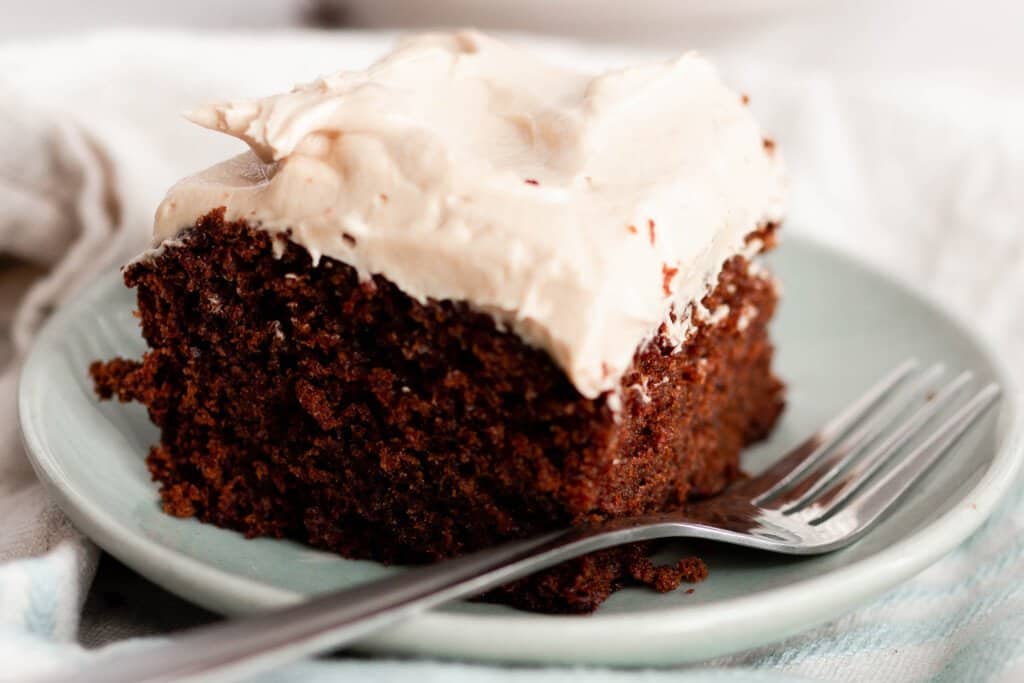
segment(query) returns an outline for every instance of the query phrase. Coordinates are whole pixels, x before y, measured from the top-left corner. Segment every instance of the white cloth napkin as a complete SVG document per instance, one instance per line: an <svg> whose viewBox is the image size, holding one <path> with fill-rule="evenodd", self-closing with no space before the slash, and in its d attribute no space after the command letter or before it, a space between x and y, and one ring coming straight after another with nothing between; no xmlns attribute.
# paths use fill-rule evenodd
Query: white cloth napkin
<svg viewBox="0 0 1024 683"><path fill-rule="evenodd" d="M139 639L88 654L74 643L80 610L95 571L98 550L71 527L35 481L18 443L14 398L17 363L46 314L95 275L134 254L146 243L154 209L166 188L180 176L237 152L240 143L189 125L177 113L203 100L267 94L336 69L361 67L385 49L392 36L361 33L197 35L121 31L0 48L0 321L5 325L0 349L6 366L0 380L0 680L15 680L91 656L114 655L118 649L146 646ZM926 82L833 77L824 69L797 74L725 54L729 82L750 94L755 111L783 149L792 172L792 209L786 230L809 232L905 274L972 319L1007 354L1018 377L1024 378L1021 341L1024 336L1024 164L1024 94ZM882 599L828 625L781 644L696 667L642 673L645 680L787 680L794 676L833 680L1008 679L1024 670L1024 503L1018 495L963 547ZM298 665L263 680L350 678L390 681L416 676L423 679L635 681L641 674L590 669L510 669L453 663L340 659ZM533 40L556 59L593 68L632 62L650 56L622 49L595 48Z"/></svg>

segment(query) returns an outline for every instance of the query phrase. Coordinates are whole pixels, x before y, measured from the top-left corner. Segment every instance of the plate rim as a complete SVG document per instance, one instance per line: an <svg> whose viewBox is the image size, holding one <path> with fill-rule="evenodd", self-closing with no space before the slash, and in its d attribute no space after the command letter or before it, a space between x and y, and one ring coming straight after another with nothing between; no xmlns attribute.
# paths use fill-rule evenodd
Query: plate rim
<svg viewBox="0 0 1024 683"><path fill-rule="evenodd" d="M800 242L908 294L971 341L992 369L1002 388L1006 436L983 475L955 506L916 531L872 555L809 579L703 605L683 605L645 614L597 614L584 617L523 614L484 615L433 611L426 612L358 642L354 648L368 652L527 663L675 663L701 660L774 642L833 619L910 578L964 542L990 517L1017 479L1024 455L1024 410L1017 380L986 335L976 332L967 319L909 278L806 233L792 231L785 241ZM37 476L71 521L99 546L153 582L191 602L228 615L250 614L304 599L302 594L227 572L138 534L61 480L62 467L34 428L32 412L33 377L38 377L46 344L75 318L75 303L98 297L110 284L106 272L50 317L39 332L21 367L17 391L18 419L26 453ZM739 613L748 626L727 643L703 635L710 625ZM770 641L757 634L764 619L787 613L801 614L774 630ZM815 608L818 597L827 594L831 608ZM838 596L833 588L837 583L845 586ZM628 631L629 639L613 636Z"/></svg>

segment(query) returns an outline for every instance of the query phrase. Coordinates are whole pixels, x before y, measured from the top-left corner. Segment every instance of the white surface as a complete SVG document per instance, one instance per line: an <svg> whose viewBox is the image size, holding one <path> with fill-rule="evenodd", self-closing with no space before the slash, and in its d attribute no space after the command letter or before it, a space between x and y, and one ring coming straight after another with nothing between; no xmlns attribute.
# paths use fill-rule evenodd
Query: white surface
<svg viewBox="0 0 1024 683"><path fill-rule="evenodd" d="M761 244L746 245L747 235L784 217L785 182L781 151L765 149L762 131L738 93L723 85L713 66L694 53L595 75L544 61L531 52L475 31L411 36L365 71L343 71L265 98L204 106L188 112L192 121L243 140L251 150L177 183L156 211L156 252L213 209L224 207L227 221L243 220L305 247L317 264L322 254L353 266L363 280L381 274L414 300L463 300L550 355L584 397L595 398L610 390L613 410L622 405L621 382L639 348L661 331L681 349L696 320L712 316L700 304L730 257L757 252Z"/></svg>
<svg viewBox="0 0 1024 683"><path fill-rule="evenodd" d="M392 26L473 25L596 38L627 44L650 44L671 50L698 49L719 57L740 58L804 68L816 68L881 76L926 73L938 78L1020 88L1024 54L1024 4L1013 0L726 0L557 0L434 0L428 3L417 0L326 0L348 9L352 22L367 26Z"/></svg>
<svg viewBox="0 0 1024 683"><path fill-rule="evenodd" d="M961 543L979 527L1013 485L1024 456L1024 418L1011 377L974 337L969 325L958 323L920 296L838 254L792 236L773 260L780 278L792 287L772 331L780 350L776 369L789 383L788 410L769 441L746 455L745 465L755 472L806 438L886 372L911 355L974 372L980 386L993 380L1008 392L995 415L985 420L863 540L837 553L801 559L676 542L666 553L669 564L696 552L708 561L710 576L687 595L685 586L671 596L637 588L617 592L590 617L563 617L523 613L497 605L459 604L420 615L368 638L360 645L373 651L526 663L661 665L711 658L771 643L839 615L917 573ZM98 402L91 394L87 368L93 358L137 357L144 348L132 310L135 295L111 272L43 328L23 371L18 403L25 438L35 469L72 520L108 551L157 583L207 607L230 614L253 613L325 591L352 586L395 571L370 562L348 560L281 540L250 540L237 533L164 514L142 457L157 434L141 407ZM820 371L834 358L842 358L842 366Z"/></svg>
<svg viewBox="0 0 1024 683"><path fill-rule="evenodd" d="M415 0L325 0L326 4L339 8L350 21L358 25L426 27L442 25L464 25L498 27L503 29L594 37L624 41L667 40L696 30L700 27L718 29L806 14L819 10L822 5L835 4L835 0L648 0L638 0L625 4L618 0L448 0L433 0L428 3Z"/></svg>
<svg viewBox="0 0 1024 683"><path fill-rule="evenodd" d="M2 314L17 317L23 349L47 306L74 291L97 270L144 246L154 207L176 178L240 150L211 134L202 138L176 112L232 90L239 96L254 96L343 67L361 67L385 47L380 39L363 35L194 36L128 33L108 34L0 49L0 135L7 151L0 158L0 234L6 249L15 249L54 274L27 297L10 296ZM726 80L752 94L754 111L786 151L793 182L791 229L798 227L903 273L973 320L980 332L998 343L1019 379L1024 375L1020 351L1024 319L1019 303L1024 287L1024 198L1018 190L1024 186L1024 99L1010 86L991 90L929 77L855 77L832 71L830 61L818 58L815 70L780 69L767 64L761 54L733 61ZM965 681L995 675L1023 657L1020 638L1024 608L1024 505L1018 495L981 534L883 599L796 639L715 663L834 680L915 680L941 674ZM4 613L5 632L22 636L0 639L0 661L33 653L41 667L61 660L70 648L58 643L71 637L96 555L96 548L76 535L43 495L21 454L11 416L0 453L0 517L25 523L4 525L0 539L4 564L1 591L22 591L28 574L39 578L42 595L53 595L53 585L67 586L66 599L53 605L60 629ZM418 662L376 663L331 663L303 668L305 675L338 676L338 667L384 680L465 675L469 680L577 676L630 681L637 673L503 671ZM594 51L547 43L548 53L591 69L641 58L632 50ZM962 28L989 22L996 38L1015 28L995 20L982 3L963 3ZM13 416L13 366L7 366L3 381L4 415ZM947 47L930 53L939 61L969 49L944 32ZM42 557L46 572L21 559L60 546L65 549ZM704 680L704 672L671 673L663 679ZM137 621L116 625L123 636L139 633ZM139 598L141 611L153 598ZM827 366L843 368L839 358Z"/></svg>
<svg viewBox="0 0 1024 683"><path fill-rule="evenodd" d="M31 3L17 2L5 2L3 8L3 20L0 24L0 39L36 39L51 35L115 27L142 26L207 30L244 30L280 28L299 25L303 18L303 9L311 4L302 0L283 2L279 0L178 0L103 0L99 2L83 2L79 0L40 0Z"/></svg>
<svg viewBox="0 0 1024 683"><path fill-rule="evenodd" d="M1015 0L711 0L371 0L321 0L328 6L337 6L348 25L373 28L447 26L534 31L608 40L629 45L654 44L674 53L696 48L719 58L736 58L784 65L881 76L923 74L936 79L986 85L994 90L1024 89L1020 71L1024 65L1024 4ZM31 3L7 3L0 26L0 38L19 39L100 28L133 26L247 30L298 26L314 2L269 0L176 0L105 0L99 4L74 0L39 0Z"/></svg>

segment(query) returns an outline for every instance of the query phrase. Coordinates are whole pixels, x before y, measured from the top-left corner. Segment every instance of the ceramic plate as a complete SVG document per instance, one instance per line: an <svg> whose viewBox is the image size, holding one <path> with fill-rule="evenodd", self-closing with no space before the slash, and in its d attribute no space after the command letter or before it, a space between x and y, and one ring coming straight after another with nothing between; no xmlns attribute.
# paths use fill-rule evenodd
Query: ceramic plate
<svg viewBox="0 0 1024 683"><path fill-rule="evenodd" d="M791 234L771 260L786 289L774 332L778 348L778 371L789 384L789 408L771 440L746 454L746 466L754 472L793 445L908 355L975 371L980 378L999 382L1009 390L1001 402L883 524L854 546L823 557L796 559L711 545L674 544L669 555L699 553L709 564L710 576L689 595L685 587L666 595L638 588L617 592L591 617L558 617L529 614L494 605L459 603L421 615L361 642L366 650L523 662L573 661L618 664L654 664L697 660L766 644L832 619L924 569L975 531L1010 486L1021 459L1018 397L1001 365L972 332L918 292L839 253ZM140 355L144 347L133 315L133 295L113 272L51 318L24 366L19 401L24 438L37 472L70 518L103 548L156 583L207 608L232 615L255 612L393 572L371 562L346 560L286 541L244 538L233 532L162 514L142 458L158 436L141 407L95 400L86 369L92 359Z"/></svg>

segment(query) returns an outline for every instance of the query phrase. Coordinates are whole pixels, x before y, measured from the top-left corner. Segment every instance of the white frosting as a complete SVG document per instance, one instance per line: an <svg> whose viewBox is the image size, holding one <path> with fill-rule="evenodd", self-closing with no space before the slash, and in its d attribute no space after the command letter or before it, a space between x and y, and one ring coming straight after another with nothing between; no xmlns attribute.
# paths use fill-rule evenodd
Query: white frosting
<svg viewBox="0 0 1024 683"><path fill-rule="evenodd" d="M337 73L276 97L202 107L188 115L198 124L242 138L253 150L177 183L156 212L156 243L170 239L214 207L225 206L227 219L246 219L272 233L290 229L290 239L308 250L316 262L323 254L354 266L364 278L379 273L417 300L463 300L550 353L584 397L594 397L617 386L639 345L654 335L673 307L679 314L701 299L727 259L744 250L744 237L761 224L781 219L784 190L780 162L763 144L760 129L739 95L725 87L707 61L692 53L667 62L593 75L553 66L476 32L415 36L365 71ZM672 330L681 340L688 331L678 322Z"/></svg>

